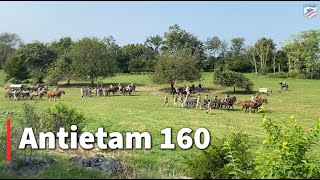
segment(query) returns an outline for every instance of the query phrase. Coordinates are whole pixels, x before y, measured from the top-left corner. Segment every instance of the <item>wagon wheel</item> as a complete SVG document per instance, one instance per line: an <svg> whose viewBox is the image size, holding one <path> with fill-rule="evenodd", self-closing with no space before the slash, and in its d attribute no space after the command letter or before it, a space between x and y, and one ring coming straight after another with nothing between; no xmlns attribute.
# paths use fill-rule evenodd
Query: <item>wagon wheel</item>
<svg viewBox="0 0 320 180"><path fill-rule="evenodd" d="M10 98L10 93L8 91L5 95L6 99Z"/></svg>

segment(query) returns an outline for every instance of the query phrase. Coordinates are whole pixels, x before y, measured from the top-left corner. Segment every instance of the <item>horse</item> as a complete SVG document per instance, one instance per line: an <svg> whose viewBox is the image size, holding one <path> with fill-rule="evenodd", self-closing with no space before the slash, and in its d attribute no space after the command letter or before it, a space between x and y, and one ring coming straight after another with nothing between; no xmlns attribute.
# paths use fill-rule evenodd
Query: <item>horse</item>
<svg viewBox="0 0 320 180"><path fill-rule="evenodd" d="M218 109L221 108L221 110L223 105L225 106L224 110L225 108L226 110L227 106L229 111L230 107L232 107L234 111L234 107L233 106L234 104L237 100L236 96L234 96L226 100L224 100L218 99L217 101L217 105Z"/></svg>
<svg viewBox="0 0 320 180"><path fill-rule="evenodd" d="M251 101L242 101L238 103L238 104L242 106L242 111L244 112L248 111L249 107L252 113L252 109L253 111L254 112L264 103L268 104L268 100L267 99L257 98L255 102ZM245 109L246 111L243 110Z"/></svg>
<svg viewBox="0 0 320 180"><path fill-rule="evenodd" d="M85 88L84 90L82 87L80 91L81 93L82 98L84 96L91 96L92 92L90 88Z"/></svg>
<svg viewBox="0 0 320 180"><path fill-rule="evenodd" d="M122 95L126 95L127 91L130 96L133 90L132 86L127 86L129 87L123 86L120 88L120 91L124 94Z"/></svg>
<svg viewBox="0 0 320 180"><path fill-rule="evenodd" d="M36 97L39 97L39 99L43 99L42 98L45 94L44 90L42 90L38 92L36 91L34 91L30 93L30 100L32 100Z"/></svg>
<svg viewBox="0 0 320 180"><path fill-rule="evenodd" d="M61 90L52 90L47 92L47 96L49 100L50 101L53 97L54 101L56 100L59 101L59 97L60 98L62 94L65 94L65 91Z"/></svg>
<svg viewBox="0 0 320 180"><path fill-rule="evenodd" d="M284 87L287 91L288 89L288 84L285 84L281 82L279 83L281 87L281 89L282 91Z"/></svg>

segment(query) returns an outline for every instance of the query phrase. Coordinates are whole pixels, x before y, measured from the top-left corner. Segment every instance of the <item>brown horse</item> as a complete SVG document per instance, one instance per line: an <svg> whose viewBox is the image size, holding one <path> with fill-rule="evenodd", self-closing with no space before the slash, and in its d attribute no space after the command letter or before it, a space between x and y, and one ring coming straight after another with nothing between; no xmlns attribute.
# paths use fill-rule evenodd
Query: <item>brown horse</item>
<svg viewBox="0 0 320 180"><path fill-rule="evenodd" d="M105 95L109 96L108 95L112 93L110 92L112 92L114 96L115 92L116 92L120 89L119 88L118 86L114 86L110 88L110 87L105 88L104 91L104 95Z"/></svg>
<svg viewBox="0 0 320 180"><path fill-rule="evenodd" d="M242 106L242 111L245 112L248 111L249 107L251 112L252 112L252 109L254 113L255 111L256 110L264 103L268 104L268 100L266 99L258 98L257 97L256 102L248 101L242 101L237 104ZM245 111L244 110L245 108Z"/></svg>
<svg viewBox="0 0 320 180"><path fill-rule="evenodd" d="M62 94L65 94L65 91L61 90L52 90L47 92L47 96L50 102L51 98L52 99L55 101L55 100L59 101L59 97L60 98Z"/></svg>

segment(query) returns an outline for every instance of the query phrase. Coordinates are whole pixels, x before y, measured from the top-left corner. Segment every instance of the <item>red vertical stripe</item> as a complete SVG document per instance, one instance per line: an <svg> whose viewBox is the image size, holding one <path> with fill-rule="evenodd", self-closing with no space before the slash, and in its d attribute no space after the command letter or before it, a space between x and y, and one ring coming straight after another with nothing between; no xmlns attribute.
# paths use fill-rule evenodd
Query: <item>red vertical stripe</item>
<svg viewBox="0 0 320 180"><path fill-rule="evenodd" d="M11 161L11 135L10 130L11 132L10 125L10 118L8 118L7 121L7 157L6 161L9 162Z"/></svg>

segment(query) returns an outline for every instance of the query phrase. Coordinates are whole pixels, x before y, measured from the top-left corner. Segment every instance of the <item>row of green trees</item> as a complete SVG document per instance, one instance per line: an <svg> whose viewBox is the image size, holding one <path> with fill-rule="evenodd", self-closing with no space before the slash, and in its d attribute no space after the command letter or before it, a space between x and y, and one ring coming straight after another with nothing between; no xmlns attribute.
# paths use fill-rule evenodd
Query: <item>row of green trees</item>
<svg viewBox="0 0 320 180"><path fill-rule="evenodd" d="M275 73L281 71L303 73L310 78L316 78L319 74L320 66L319 62L320 42L320 30L313 30L305 31L293 36L279 49L272 39L263 37L252 45L247 45L242 37L233 38L230 43L221 39L217 36L211 37L202 43L195 35L181 28L177 25L173 25L162 35L149 36L143 44L130 44L120 47L114 38L110 36L101 39L85 37L77 41L73 40L69 37L64 37L58 40L48 43L44 43L37 41L30 43L23 43L21 39L17 34L7 33L0 34L0 68L4 69L10 77L22 80L32 78L38 82L44 80L53 83L63 80L91 80L92 82L99 78L103 78L111 76L118 72L126 73L133 72L158 72L163 73L160 63L161 59L172 58L169 56L174 56L173 62L170 66L177 67L179 73L174 75L180 79L192 81L198 77L198 72L191 79L188 74L180 72L191 72L189 62L193 65L196 71L212 71L215 69L229 70L239 72L254 72L262 74L266 74L271 72ZM187 57L187 60L180 64L177 59L182 59ZM156 75L155 81L164 80ZM168 78L172 81L172 77Z"/></svg>

